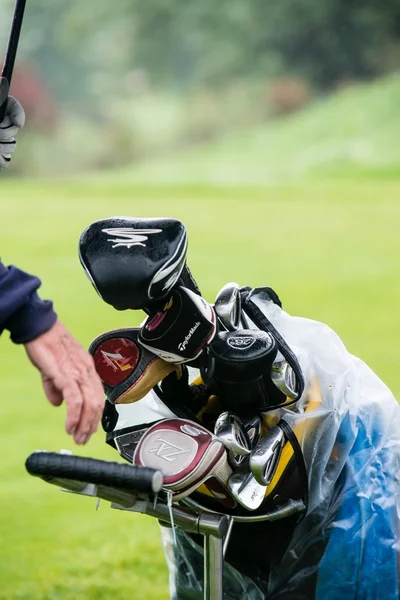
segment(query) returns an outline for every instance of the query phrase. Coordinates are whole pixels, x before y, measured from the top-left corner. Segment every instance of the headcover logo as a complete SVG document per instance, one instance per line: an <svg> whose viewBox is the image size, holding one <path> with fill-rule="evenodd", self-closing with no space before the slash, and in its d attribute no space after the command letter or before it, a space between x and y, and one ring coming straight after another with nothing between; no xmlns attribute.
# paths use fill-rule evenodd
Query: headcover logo
<svg viewBox="0 0 400 600"><path fill-rule="evenodd" d="M242 337L236 336L238 337L230 337L227 341L228 345L235 349L241 349L245 350L251 347L254 343L256 341L254 337L248 336L240 336Z"/></svg>
<svg viewBox="0 0 400 600"><path fill-rule="evenodd" d="M200 321L197 321L189 330L187 334L181 343L179 343L178 348L181 352L184 352L190 340L195 332L200 326Z"/></svg>
<svg viewBox="0 0 400 600"><path fill-rule="evenodd" d="M106 240L114 244L111 248L122 247L130 248L133 246L146 246L145 242L148 240L148 236L162 232L162 229L145 229L123 228L110 228L101 230L108 235L116 236L118 237L110 238Z"/></svg>
<svg viewBox="0 0 400 600"><path fill-rule="evenodd" d="M173 303L173 296L170 297L170 298L164 306L163 309L163 311L167 311L168 310L172 307Z"/></svg>
<svg viewBox="0 0 400 600"><path fill-rule="evenodd" d="M194 436L196 437L202 434L202 432L197 428L193 426L188 424L185 424L181 426L180 429L182 432L192 436Z"/></svg>
<svg viewBox="0 0 400 600"><path fill-rule="evenodd" d="M159 445L155 447L147 450L150 453L154 453L158 457L169 462L175 461L179 455L183 454L189 451L176 445L169 441L162 438L157 438L156 442L159 442Z"/></svg>
<svg viewBox="0 0 400 600"><path fill-rule="evenodd" d="M120 353L112 353L101 350L101 353L106 362L116 371L119 369L123 371L129 370L133 368L131 364L129 364L129 358L127 359ZM128 361L126 364L126 359Z"/></svg>
<svg viewBox="0 0 400 600"><path fill-rule="evenodd" d="M132 340L121 337L113 337L100 342L93 354L94 361L96 370L103 382L107 385L113 387L126 380L133 372L140 358L140 353L138 345Z"/></svg>
<svg viewBox="0 0 400 600"><path fill-rule="evenodd" d="M162 311L156 313L152 318L147 321L145 325L145 329L149 331L153 331L160 325L167 315L167 311L172 307L173 303L173 298L172 295L164 306Z"/></svg>
<svg viewBox="0 0 400 600"><path fill-rule="evenodd" d="M163 286L162 291L164 291L170 289L171 289L178 279L181 271L179 270L178 270L170 276L166 281Z"/></svg>

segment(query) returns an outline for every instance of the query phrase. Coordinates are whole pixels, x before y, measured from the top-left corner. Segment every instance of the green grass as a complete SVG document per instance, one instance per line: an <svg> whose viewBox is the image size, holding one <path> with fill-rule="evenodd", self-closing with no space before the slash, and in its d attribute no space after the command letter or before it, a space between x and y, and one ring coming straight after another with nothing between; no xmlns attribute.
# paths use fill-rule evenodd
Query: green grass
<svg viewBox="0 0 400 600"><path fill-rule="evenodd" d="M1 255L6 264L15 263L43 278L42 296L52 298L62 320L85 346L102 330L139 323L140 314L115 312L100 300L85 277L77 257L77 241L82 229L93 220L113 215L173 216L183 220L189 232L189 263L207 299L212 301L220 287L229 280L251 285L268 285L278 290L287 311L326 322L338 332L350 350L365 360L399 396L398 366L400 362L400 289L399 266L400 182L395 180L298 183L257 188L235 188L203 186L165 187L134 185L123 179L112 178L96 183L2 181L0 191L2 220ZM63 432L64 408L54 409L44 400L37 373L28 364L23 348L13 346L4 334L0 342L1 435L0 600L129 600L168 599L167 573L162 553L157 524L149 518L111 510L104 501L96 513L94 500L66 494L27 475L23 463L31 450L68 448L77 453L116 460L118 456L105 445L101 432L83 449L77 448Z"/></svg>
<svg viewBox="0 0 400 600"><path fill-rule="evenodd" d="M209 145L139 164L134 168L122 169L121 174L136 183L151 181L167 184L176 183L192 184L200 181L215 185L266 185L299 180L305 177L320 180L327 177L356 178L366 179L396 177L400 176L400 148L398 141L400 134L400 75L395 74L370 83L353 85L318 100L292 116L267 122L263 125L239 131ZM249 103L248 111L253 110Z"/></svg>

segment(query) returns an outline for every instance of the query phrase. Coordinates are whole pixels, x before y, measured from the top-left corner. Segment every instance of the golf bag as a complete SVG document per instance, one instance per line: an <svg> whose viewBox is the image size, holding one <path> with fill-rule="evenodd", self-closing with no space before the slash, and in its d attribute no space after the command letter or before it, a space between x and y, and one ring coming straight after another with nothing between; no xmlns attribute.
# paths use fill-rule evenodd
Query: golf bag
<svg viewBox="0 0 400 600"><path fill-rule="evenodd" d="M227 283L210 305L202 296L186 264L187 235L183 224L173 219L133 219L124 217L95 222L81 235L80 257L89 278L103 299L118 309L142 309L147 317L140 327L113 330L99 336L89 347L107 396L103 420L106 440L131 465L163 472L162 501L171 506L228 516L230 524L224 543L223 598L231 600L333 600L349 598L399 600L398 570L400 539L400 408L389 390L364 362L349 353L337 335L326 324L286 314L276 293L268 287L253 289ZM203 548L200 534L172 526L162 532L169 569L171 596L174 600L211 598L203 588Z"/></svg>
<svg viewBox="0 0 400 600"><path fill-rule="evenodd" d="M306 319L290 316L271 301L259 306L295 352L304 374L305 392L296 405L263 413L264 422L272 427L283 418L295 433L303 456L307 479L307 506L305 510L273 520L259 521L235 520L226 554L224 587L228 598L258 600L263 598L307 600L311 598L332 600L349 597L398 599L398 528L400 509L399 461L400 457L400 409L390 392L374 373L360 360L348 353L340 340L326 325ZM202 548L197 538L177 530L174 540L169 529L162 532L171 573L171 597L176 598L202 598ZM263 507L266 513L288 498L295 501L305 497L298 467L286 443ZM113 430L107 433L108 442L119 437L119 433L139 426L135 404L116 407L118 414ZM200 490L190 497L216 510L216 502ZM153 392L140 403L151 405L159 400L157 393ZM229 509L221 505L218 509L229 513Z"/></svg>

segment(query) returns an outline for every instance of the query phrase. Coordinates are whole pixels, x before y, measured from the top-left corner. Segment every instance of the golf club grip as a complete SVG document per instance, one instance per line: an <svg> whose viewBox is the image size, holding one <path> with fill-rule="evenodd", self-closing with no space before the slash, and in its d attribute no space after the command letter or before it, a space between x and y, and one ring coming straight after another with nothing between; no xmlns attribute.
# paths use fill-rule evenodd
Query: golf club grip
<svg viewBox="0 0 400 600"><path fill-rule="evenodd" d="M14 68L15 60L17 52L21 29L25 10L26 0L16 0L10 32L6 50L5 59L1 75L8 81L10 87ZM0 123L4 118L7 100L7 99L0 107Z"/></svg>
<svg viewBox="0 0 400 600"><path fill-rule="evenodd" d="M163 478L161 471L113 462L53 452L38 451L31 454L26 461L25 465L28 472L32 475L47 478L63 478L101 485L105 485L148 493L156 493L162 488Z"/></svg>

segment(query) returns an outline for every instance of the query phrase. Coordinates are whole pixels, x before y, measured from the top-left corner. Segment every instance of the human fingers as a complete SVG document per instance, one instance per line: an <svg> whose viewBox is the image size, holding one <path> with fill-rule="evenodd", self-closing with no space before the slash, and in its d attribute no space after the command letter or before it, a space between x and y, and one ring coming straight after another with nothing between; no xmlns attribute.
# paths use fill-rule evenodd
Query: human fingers
<svg viewBox="0 0 400 600"><path fill-rule="evenodd" d="M6 168L10 162L12 153L16 150L16 142L15 137L21 127L22 128L25 122L25 113L23 108L19 102L13 97L8 97L7 102L5 116L0 125L0 168Z"/></svg>
<svg viewBox="0 0 400 600"><path fill-rule="evenodd" d="M13 126L17 127L17 129L23 128L26 118L25 112L20 102L16 98L9 96L7 101L6 112L5 114L8 115Z"/></svg>
<svg viewBox="0 0 400 600"><path fill-rule="evenodd" d="M83 402L80 420L75 432L74 436L78 443L84 444L88 441L92 434L96 432L102 417L104 406L104 391L100 380L95 370L92 358L82 348L81 365L85 367L80 376L79 385L82 396Z"/></svg>
<svg viewBox="0 0 400 600"><path fill-rule="evenodd" d="M0 143L13 143L15 147L15 137L20 129L24 126L25 120L25 113L23 108L19 102L13 97L9 97L7 101L7 106L4 118L0 124Z"/></svg>
<svg viewBox="0 0 400 600"><path fill-rule="evenodd" d="M16 147L16 142L14 138L9 139L11 140L1 140L0 138L0 154L7 157L11 158L11 154L15 151Z"/></svg>
<svg viewBox="0 0 400 600"><path fill-rule="evenodd" d="M11 160L11 154L1 154L0 152L0 169L5 168L7 168Z"/></svg>
<svg viewBox="0 0 400 600"><path fill-rule="evenodd" d="M59 389L66 406L67 413L65 425L66 432L74 437L74 439L78 444L77 440L80 435L75 433L78 430L81 418L81 414L83 405L83 397L79 386L73 378L65 380L65 385L61 384L55 386Z"/></svg>
<svg viewBox="0 0 400 600"><path fill-rule="evenodd" d="M60 398L64 399L67 408L66 431L73 436L76 443L85 443L96 429L101 419L104 406L104 391L100 380L94 368L94 362L90 355L68 331L61 322L57 321L53 327L46 333L25 345L30 360L41 372L43 380L47 382L45 388L46 394L52 404L57 405L61 403Z"/></svg>
<svg viewBox="0 0 400 600"><path fill-rule="evenodd" d="M47 398L52 405L57 407L61 405L63 401L63 397L60 391L54 384L52 380L42 375L42 383L45 394Z"/></svg>

